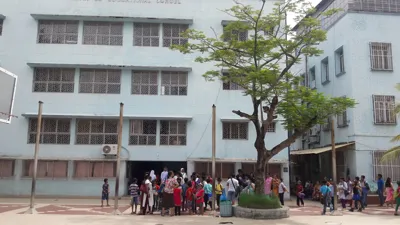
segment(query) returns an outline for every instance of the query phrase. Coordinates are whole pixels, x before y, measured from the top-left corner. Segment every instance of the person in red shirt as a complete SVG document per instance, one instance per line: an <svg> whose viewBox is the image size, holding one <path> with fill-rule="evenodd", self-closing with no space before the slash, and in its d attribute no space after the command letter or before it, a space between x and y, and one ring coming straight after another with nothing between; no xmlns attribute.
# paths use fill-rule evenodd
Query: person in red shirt
<svg viewBox="0 0 400 225"><path fill-rule="evenodd" d="M192 208L193 200L193 196L194 194L192 184L191 182L187 182L188 187L186 191L186 205L188 210L189 208L189 215L192 215L193 213L193 206Z"/></svg>
<svg viewBox="0 0 400 225"><path fill-rule="evenodd" d="M296 187L297 204L297 206L301 207L300 206L300 204L301 202L301 206L305 207L304 206L304 200L303 202L304 196L304 188L300 180L299 180Z"/></svg>
<svg viewBox="0 0 400 225"><path fill-rule="evenodd" d="M182 188L183 187L179 186L175 188L174 189L173 195L174 199L175 209L175 214L176 216L181 215L182 198ZM177 181L179 185L181 181L181 178L178 178Z"/></svg>
<svg viewBox="0 0 400 225"><path fill-rule="evenodd" d="M204 193L203 184L199 183L201 184L198 184L197 188L196 197L196 204L199 209L199 214L202 215L204 214L204 204L203 206L204 200Z"/></svg>

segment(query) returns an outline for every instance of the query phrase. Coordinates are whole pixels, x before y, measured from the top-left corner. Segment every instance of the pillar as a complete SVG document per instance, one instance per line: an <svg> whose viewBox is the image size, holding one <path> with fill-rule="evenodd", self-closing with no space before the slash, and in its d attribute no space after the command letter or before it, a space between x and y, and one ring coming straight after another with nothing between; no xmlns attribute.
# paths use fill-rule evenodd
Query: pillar
<svg viewBox="0 0 400 225"><path fill-rule="evenodd" d="M242 169L242 163L240 162L235 162L234 169L235 167L234 171L235 169L234 174L237 174L239 169Z"/></svg>
<svg viewBox="0 0 400 225"><path fill-rule="evenodd" d="M192 173L195 172L195 162L193 161L187 161L187 171L186 171L188 176L191 176Z"/></svg>
<svg viewBox="0 0 400 225"><path fill-rule="evenodd" d="M285 185L288 189L289 192L284 194L286 195L283 197L288 200L290 200L290 185L289 168L289 163L287 162L280 164L281 170L281 176L283 179Z"/></svg>

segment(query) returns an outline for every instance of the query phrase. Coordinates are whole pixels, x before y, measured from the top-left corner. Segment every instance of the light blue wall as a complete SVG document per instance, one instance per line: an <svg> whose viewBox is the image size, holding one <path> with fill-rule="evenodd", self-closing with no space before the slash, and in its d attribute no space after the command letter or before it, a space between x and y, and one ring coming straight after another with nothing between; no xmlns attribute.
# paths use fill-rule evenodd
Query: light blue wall
<svg viewBox="0 0 400 225"><path fill-rule="evenodd" d="M208 125L211 115L211 106L215 103L217 107L217 158L256 159L256 154L253 145L255 135L253 125L249 123L249 141L236 140L228 141L222 140L222 126L220 118L239 118L230 111L238 109L249 113L252 108L250 98L237 91L224 91L220 81L206 82L201 75L208 70L213 69L212 64L199 64L193 62L196 55L184 55L162 47L133 47L133 24L125 21L123 46L106 46L82 45L82 20L80 23L78 45L37 44L37 21L32 18L30 14L111 16L159 18L193 19L192 28L204 31L208 35L214 35L211 26L220 34L222 30L221 21L233 19L219 10L232 6L232 0L215 1L207 0L196 1L180 0L181 4L161 4L154 0L147 4L114 2L105 0L96 3L92 0L40 0L25 2L0 0L0 13L6 16L3 26L3 34L0 38L0 65L19 76L14 112L19 118L13 119L11 125L0 124L0 142L3 146L0 150L0 157L29 158L33 155L34 145L27 143L27 134L28 120L20 115L24 113L36 113L38 100L44 101L43 114L109 114L118 115L120 101L125 104L124 111L125 115L170 116L189 116L193 119L187 123L187 146L128 146L129 119L124 120L122 145L128 150L122 153L124 158L131 160L185 161L189 158L211 157L211 123ZM155 96L131 95L131 70L122 69L121 94L78 94L78 76L75 77L75 93L32 93L33 70L26 63L83 64L143 66L153 67L191 67L188 77L188 96ZM72 120L70 145L40 145L39 158L66 159L97 159L102 158L100 145L75 145L75 119ZM38 188L42 185L52 190L47 193L58 193L57 188L63 191L65 182L76 185L76 189L91 194L94 189L85 189L86 185L98 189L89 182L69 181L49 181L54 187L41 183ZM272 147L287 137L287 133L278 122L276 132L267 134L267 147ZM26 181L18 180L8 183L1 179L0 195L4 191L3 184L10 188L16 181L19 185ZM283 150L275 159L287 159L287 150ZM20 187L14 193L25 193L28 187ZM249 0L245 2L257 6L261 3L256 0ZM268 1L268 10L272 10L273 2Z"/></svg>

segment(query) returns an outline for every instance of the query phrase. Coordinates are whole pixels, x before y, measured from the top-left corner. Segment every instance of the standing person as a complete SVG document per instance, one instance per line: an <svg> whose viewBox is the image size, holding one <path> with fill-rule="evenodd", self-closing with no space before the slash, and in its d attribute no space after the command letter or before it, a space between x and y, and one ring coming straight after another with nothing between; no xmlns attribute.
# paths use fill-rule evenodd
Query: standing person
<svg viewBox="0 0 400 225"><path fill-rule="evenodd" d="M162 209L161 216L164 216L165 214L165 209L169 210L169 215L172 216L174 215L174 207L175 207L173 195L174 191L174 188L178 186L178 184L176 180L174 179L174 175L173 171L169 171L168 174L168 178L165 182L164 191L163 189L163 194Z"/></svg>
<svg viewBox="0 0 400 225"><path fill-rule="evenodd" d="M181 215L182 199L182 188L181 186L177 186L174 188L173 199L174 197L175 211L175 216ZM181 183L181 178L177 178L177 182L178 184Z"/></svg>
<svg viewBox="0 0 400 225"><path fill-rule="evenodd" d="M180 171L181 175L184 181L185 178L189 178L188 177L186 173L184 168L181 168Z"/></svg>
<svg viewBox="0 0 400 225"><path fill-rule="evenodd" d="M381 208L384 204L384 200L385 202L384 195L384 182L382 178L382 174L378 174L377 177L378 177L377 184L378 189L377 192L379 197L379 201Z"/></svg>
<svg viewBox="0 0 400 225"><path fill-rule="evenodd" d="M362 199L364 210L365 208L366 206L367 208L367 199L368 193L370 189L368 182L365 180L365 176L363 175L361 176L360 185L362 189Z"/></svg>
<svg viewBox="0 0 400 225"><path fill-rule="evenodd" d="M110 192L109 187L108 180L106 177L104 180L104 184L102 186L102 194L101 207L103 207L103 201L106 200L107 206L111 206L109 204L109 194Z"/></svg>
<svg viewBox="0 0 400 225"><path fill-rule="evenodd" d="M181 185L182 189L182 211L185 212L186 210L186 193L188 186L188 178L184 178L183 184Z"/></svg>
<svg viewBox="0 0 400 225"><path fill-rule="evenodd" d="M363 206L363 204L361 200L362 192L362 188L361 188L358 180L356 179L353 184L353 207L351 207L350 211L353 212L354 210L354 208L358 208L358 211L361 212L362 212ZM360 203L360 206L358 206L358 203Z"/></svg>
<svg viewBox="0 0 400 225"><path fill-rule="evenodd" d="M234 174L232 174L231 178L227 181L227 185L226 186L228 187L227 200L231 201L232 205L236 204L235 203L236 195L236 189L238 188L239 184L238 180L236 179Z"/></svg>
<svg viewBox="0 0 400 225"><path fill-rule="evenodd" d="M400 181L397 181L397 188L395 192L394 197L396 204L395 212L394 215L398 216L399 214L398 215L398 210L400 206Z"/></svg>
<svg viewBox="0 0 400 225"><path fill-rule="evenodd" d="M162 173L161 174L161 183L165 183L168 178L168 168L166 167L164 167L164 169Z"/></svg>
<svg viewBox="0 0 400 225"><path fill-rule="evenodd" d="M278 179L276 173L273 177L272 184L272 192L275 196L279 196L279 186L281 182L280 183L280 179Z"/></svg>
<svg viewBox="0 0 400 225"><path fill-rule="evenodd" d="M153 184L150 180L152 179L151 175L149 175L146 180L145 182L146 186L148 189L148 202L149 214L153 214L154 198L154 191L155 193L154 189Z"/></svg>
<svg viewBox="0 0 400 225"><path fill-rule="evenodd" d="M386 198L385 202L388 208L389 206L393 207L394 197L394 190L393 185L391 181L391 178L388 177L385 183L386 191L385 189L386 194Z"/></svg>
<svg viewBox="0 0 400 225"><path fill-rule="evenodd" d="M218 208L219 210L220 204L220 199L222 195L223 189L223 187L221 183L222 179L220 177L217 179L217 183L215 187L216 199Z"/></svg>
<svg viewBox="0 0 400 225"><path fill-rule="evenodd" d="M269 173L267 173L267 177L266 177L264 189L265 195L270 195L271 193L272 182L272 178Z"/></svg>
<svg viewBox="0 0 400 225"><path fill-rule="evenodd" d="M156 180L156 178L155 171L153 170L151 170L150 175L151 180L149 181L153 182L152 181Z"/></svg>
<svg viewBox="0 0 400 225"><path fill-rule="evenodd" d="M160 187L157 183L157 180L154 180L152 183L154 192L153 195L154 197L153 212L159 210L159 193Z"/></svg>
<svg viewBox="0 0 400 225"><path fill-rule="evenodd" d="M304 192L304 188L300 180L297 183L296 190L296 194L297 198L296 203L297 201L297 206L300 207L300 202L301 204L301 206L304 207L304 200L303 200L305 195Z"/></svg>
<svg viewBox="0 0 400 225"><path fill-rule="evenodd" d="M287 188L283 182L283 178L281 178L280 181L280 183L278 187L278 192L280 201L282 206L284 206L284 193L289 191L287 189Z"/></svg>
<svg viewBox="0 0 400 225"><path fill-rule="evenodd" d="M344 178L340 178L340 181L338 185L338 197L340 200L342 207L342 209L346 209L346 195L348 195L348 188L347 184L344 180Z"/></svg>
<svg viewBox="0 0 400 225"><path fill-rule="evenodd" d="M193 197L194 193L192 185L192 182L188 181L190 182L187 182L187 185L188 187L186 191L186 204L187 204L186 206L189 212L189 215L192 215L193 213L193 205L192 205L194 200Z"/></svg>
<svg viewBox="0 0 400 225"><path fill-rule="evenodd" d="M335 207L333 206L337 203L334 202L334 193L335 195L334 190L334 185L335 185L333 181L333 179L330 179L328 183L327 184L328 188L329 187L330 191L331 203L333 208Z"/></svg>
<svg viewBox="0 0 400 225"><path fill-rule="evenodd" d="M352 208L353 202L353 191L354 183L352 182L350 177L347 177L348 194L346 197L348 203L350 208Z"/></svg>
<svg viewBox="0 0 400 225"><path fill-rule="evenodd" d="M322 199L321 202L323 206L322 214L320 215L325 215L326 213L326 207L329 206L332 213L333 209L333 208L331 204L331 199L330 194L331 190L330 189L327 185L327 181L325 180L322 181L322 186L320 187L321 199Z"/></svg>
<svg viewBox="0 0 400 225"><path fill-rule="evenodd" d="M203 215L204 213L204 205L203 207L204 201L204 193L203 184L201 183L197 186L196 199L196 204L199 209L199 215Z"/></svg>
<svg viewBox="0 0 400 225"><path fill-rule="evenodd" d="M129 189L131 197L131 214L136 214L137 212L137 207L139 203L139 186L137 184L137 179L135 178L134 177L131 185L130 185Z"/></svg>
<svg viewBox="0 0 400 225"><path fill-rule="evenodd" d="M312 195L312 200L316 201L320 201L321 199L321 191L320 193L321 186L319 182L320 181L316 181Z"/></svg>
<svg viewBox="0 0 400 225"><path fill-rule="evenodd" d="M212 204L210 202L210 198L212 194L212 185L210 184L210 180L208 179L206 179L204 189L204 204L205 202L204 211L208 210L207 209L207 205L209 204L211 208L212 211Z"/></svg>
<svg viewBox="0 0 400 225"><path fill-rule="evenodd" d="M141 207L141 211L140 215L146 215L147 209L148 211L149 201L149 186L147 185L148 177L149 177L148 173L146 173L143 180L141 185L140 188L141 195L140 196Z"/></svg>

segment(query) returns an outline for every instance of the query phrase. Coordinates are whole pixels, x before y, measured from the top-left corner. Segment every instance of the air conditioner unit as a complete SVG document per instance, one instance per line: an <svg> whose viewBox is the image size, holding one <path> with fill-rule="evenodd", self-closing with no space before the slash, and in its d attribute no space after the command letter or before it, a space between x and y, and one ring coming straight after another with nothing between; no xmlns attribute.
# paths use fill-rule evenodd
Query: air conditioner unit
<svg viewBox="0 0 400 225"><path fill-rule="evenodd" d="M102 148L102 154L106 156L107 155L117 155L117 145L103 145Z"/></svg>

